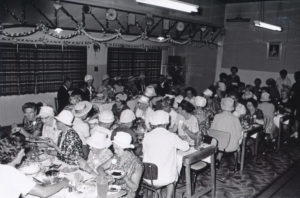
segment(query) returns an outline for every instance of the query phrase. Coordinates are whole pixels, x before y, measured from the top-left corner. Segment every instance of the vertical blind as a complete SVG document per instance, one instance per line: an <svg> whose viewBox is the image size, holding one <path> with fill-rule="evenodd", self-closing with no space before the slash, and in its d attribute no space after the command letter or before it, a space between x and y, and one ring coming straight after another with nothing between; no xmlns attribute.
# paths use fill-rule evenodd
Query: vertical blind
<svg viewBox="0 0 300 198"><path fill-rule="evenodd" d="M126 48L108 48L108 53L107 70L110 77L114 77L119 76L125 78L131 76L137 76L142 73L145 73L147 83L151 83L157 81L157 77L160 75L161 69L161 60L162 54L161 49L152 49L144 50L146 49Z"/></svg>
<svg viewBox="0 0 300 198"><path fill-rule="evenodd" d="M46 45L18 44L19 45L14 44L0 43L0 96L9 95L40 93L57 91L62 83L65 77L70 77L75 87L77 87L78 82L83 80L85 73L86 75L87 61L87 52L86 47L76 46L70 46Z"/></svg>

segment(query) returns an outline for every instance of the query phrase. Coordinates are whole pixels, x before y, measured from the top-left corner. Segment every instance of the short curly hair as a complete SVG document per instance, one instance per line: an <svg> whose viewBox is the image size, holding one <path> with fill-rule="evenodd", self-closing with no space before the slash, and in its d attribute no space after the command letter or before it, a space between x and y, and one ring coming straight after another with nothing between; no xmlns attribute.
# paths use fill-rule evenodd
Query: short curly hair
<svg viewBox="0 0 300 198"><path fill-rule="evenodd" d="M25 137L21 135L15 134L6 137L0 140L0 164L7 164L13 161L21 150L25 148Z"/></svg>
<svg viewBox="0 0 300 198"><path fill-rule="evenodd" d="M32 109L36 112L37 110L37 105L35 103L31 102L28 102L24 104L23 103L22 110L25 114L25 109L31 108Z"/></svg>

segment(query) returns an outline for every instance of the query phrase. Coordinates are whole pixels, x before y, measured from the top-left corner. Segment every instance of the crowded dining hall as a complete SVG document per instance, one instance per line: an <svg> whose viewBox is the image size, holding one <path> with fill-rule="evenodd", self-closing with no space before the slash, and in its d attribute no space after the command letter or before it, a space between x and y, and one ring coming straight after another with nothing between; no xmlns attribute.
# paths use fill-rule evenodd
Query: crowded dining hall
<svg viewBox="0 0 300 198"><path fill-rule="evenodd" d="M230 198L300 197L300 81L299 53L300 43L299 25L300 1L289 0L103 0L1 0L0 7L0 198L149 198L193 198L197 197Z"/></svg>

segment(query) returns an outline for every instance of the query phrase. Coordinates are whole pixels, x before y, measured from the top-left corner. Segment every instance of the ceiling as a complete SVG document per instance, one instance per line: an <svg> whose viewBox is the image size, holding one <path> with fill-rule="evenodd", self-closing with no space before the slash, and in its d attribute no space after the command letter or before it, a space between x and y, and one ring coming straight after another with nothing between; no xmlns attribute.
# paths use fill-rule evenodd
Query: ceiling
<svg viewBox="0 0 300 198"><path fill-rule="evenodd" d="M218 0L224 3L245 3L254 2L269 1L276 1L274 0Z"/></svg>

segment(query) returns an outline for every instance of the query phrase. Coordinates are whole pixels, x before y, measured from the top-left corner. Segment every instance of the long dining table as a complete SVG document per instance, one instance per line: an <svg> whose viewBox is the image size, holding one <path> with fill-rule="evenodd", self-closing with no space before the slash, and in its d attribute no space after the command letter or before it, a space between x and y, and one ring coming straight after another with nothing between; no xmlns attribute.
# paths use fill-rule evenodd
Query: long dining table
<svg viewBox="0 0 300 198"><path fill-rule="evenodd" d="M240 172L242 173L244 169L245 164L246 150L247 140L252 137L253 138L255 139L255 143L254 156L257 157L258 155L259 144L261 139L261 136L263 132L263 125L252 125L250 128L243 130L243 135L241 151L241 161Z"/></svg>
<svg viewBox="0 0 300 198"><path fill-rule="evenodd" d="M212 193L211 192L212 197L215 197L216 193L216 177L215 160L216 146L212 145L208 145L210 146L196 150L195 149L190 151L185 152L181 152L180 155L182 155L183 159L182 163L185 168L186 194L184 195L188 198L192 198L199 197L211 191ZM210 157L211 177L211 188L207 189L202 192L196 194L192 194L191 172L191 165L198 162L203 160Z"/></svg>

